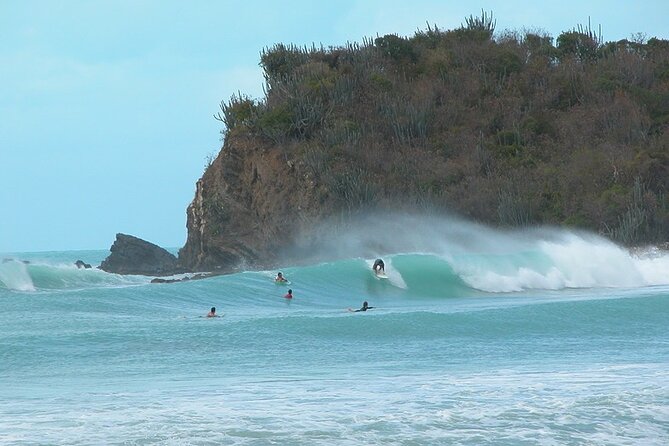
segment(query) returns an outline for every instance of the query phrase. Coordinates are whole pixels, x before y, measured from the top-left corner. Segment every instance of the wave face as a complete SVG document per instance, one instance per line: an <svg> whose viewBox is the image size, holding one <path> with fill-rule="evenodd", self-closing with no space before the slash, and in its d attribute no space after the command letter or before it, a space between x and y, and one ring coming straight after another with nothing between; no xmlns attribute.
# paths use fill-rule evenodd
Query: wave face
<svg viewBox="0 0 669 446"><path fill-rule="evenodd" d="M453 218L398 215L374 215L342 228L336 225L325 226L319 234L307 236L303 242L310 250L308 254L314 262L356 258L371 259L381 257L395 266L390 268L391 282L401 287L403 282L413 291L432 294L460 292L465 288L481 291L499 293L536 289L555 290L570 288L641 287L668 284L669 254L655 250L637 251L633 254L606 239L589 233L549 228L538 228L510 231L499 231ZM310 238L317 239L316 243L309 244ZM348 275L352 271L341 271Z"/></svg>
<svg viewBox="0 0 669 446"><path fill-rule="evenodd" d="M150 278L139 276L125 276L114 274L110 274L96 268L85 269L76 267L74 263L78 258L72 259L72 255L80 255L76 252L72 253L63 252L58 254L52 253L48 255L31 253L19 254L11 258L6 258L0 265L0 287L12 291L26 291L67 290L110 287L110 288L136 285L150 282ZM92 255L97 258L103 251L95 251Z"/></svg>
<svg viewBox="0 0 669 446"><path fill-rule="evenodd" d="M479 292L504 293L532 290L557 290L575 288L629 288L669 284L669 253L650 249L633 253L604 239L591 234L549 229L509 232L494 231L488 228L454 220L414 220L404 217L376 225L374 232L352 228L343 236L335 236L328 242L321 244L312 266L290 268L293 274L298 274L305 282L324 284L335 293L369 280L373 260L378 257L385 259L388 284L417 296L448 297ZM106 273L97 269L78 269L71 258L38 258L27 261L11 260L0 263L0 287L16 291L26 291L128 286L146 284L151 278L139 276L124 276ZM97 251L89 255L102 258L105 252ZM396 249L391 251L388 233ZM351 257L352 252L369 257ZM324 258L341 260L317 261Z"/></svg>
<svg viewBox="0 0 669 446"><path fill-rule="evenodd" d="M505 293L533 290L552 290L590 288L630 288L669 284L669 255L661 254L637 256L631 254L626 250L603 240L587 240L571 233L560 241L537 240L535 247L513 252L461 252L456 254L404 253L384 256L388 279L382 283L410 293L414 296L439 297L449 297L473 295L478 292ZM371 271L372 259L352 259L343 261L329 262L307 268L290 268L291 274L297 274L306 281L320 283L326 282L328 287L336 287L338 292L349 288L357 283L378 283Z"/></svg>

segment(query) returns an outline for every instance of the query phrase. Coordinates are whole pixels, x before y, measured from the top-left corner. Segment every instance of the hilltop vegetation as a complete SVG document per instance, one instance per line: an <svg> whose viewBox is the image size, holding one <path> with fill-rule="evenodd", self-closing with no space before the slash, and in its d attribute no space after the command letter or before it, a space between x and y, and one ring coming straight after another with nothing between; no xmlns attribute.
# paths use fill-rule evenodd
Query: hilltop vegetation
<svg viewBox="0 0 669 446"><path fill-rule="evenodd" d="M666 192L669 185L669 41L652 38L606 42L588 27L578 27L554 38L542 32L495 32L495 21L485 12L479 17L470 17L457 29L444 31L432 25L408 38L391 34L335 48L276 45L262 52L261 63L266 78L265 97L257 100L240 93L222 104L218 117L224 124L224 147L217 161L226 164L224 151L236 152L235 158L245 157L243 147L259 147L279 153L289 166L297 188L309 186L311 199L322 209L309 215L339 214L345 216L368 208L448 209L475 220L502 226L552 224L591 229L626 244L669 240L669 203ZM215 220L215 214L231 209L232 188L209 184L205 189L202 212Z"/></svg>

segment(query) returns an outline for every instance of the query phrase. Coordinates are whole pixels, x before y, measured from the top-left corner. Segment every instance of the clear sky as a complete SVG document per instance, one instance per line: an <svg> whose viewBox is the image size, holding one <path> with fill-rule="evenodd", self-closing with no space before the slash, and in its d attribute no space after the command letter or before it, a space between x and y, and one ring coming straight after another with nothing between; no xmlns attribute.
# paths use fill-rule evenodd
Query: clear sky
<svg viewBox="0 0 669 446"><path fill-rule="evenodd" d="M212 118L220 103L239 91L257 98L262 96L262 74L258 65L260 51L277 43L338 45L390 33L409 36L429 23L443 29L455 29L470 15L480 15L482 9L493 12L499 30L543 30L554 37L590 20L594 30L601 24L604 41L616 41L638 33L669 40L669 0L547 2L510 0L465 2L445 0L339 0L335 2L297 1L147 0L0 0L0 252L13 252L109 248L117 232L132 234L166 247L182 247L186 238L186 208L193 197L195 183L203 172L207 157L219 151L221 123Z"/></svg>

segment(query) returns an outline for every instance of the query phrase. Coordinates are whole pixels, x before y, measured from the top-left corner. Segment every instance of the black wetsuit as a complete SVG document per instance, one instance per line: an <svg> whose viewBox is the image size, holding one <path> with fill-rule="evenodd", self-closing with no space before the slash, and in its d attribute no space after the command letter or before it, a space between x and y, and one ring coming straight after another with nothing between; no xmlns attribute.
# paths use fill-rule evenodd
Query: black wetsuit
<svg viewBox="0 0 669 446"><path fill-rule="evenodd" d="M354 312L363 312L373 308L375 307L368 306L367 307L363 307L357 310L354 310Z"/></svg>
<svg viewBox="0 0 669 446"><path fill-rule="evenodd" d="M373 270L376 271L380 270L384 271L385 270L385 266L383 261L381 259L377 259L374 263L373 266ZM378 270L377 268L378 266Z"/></svg>

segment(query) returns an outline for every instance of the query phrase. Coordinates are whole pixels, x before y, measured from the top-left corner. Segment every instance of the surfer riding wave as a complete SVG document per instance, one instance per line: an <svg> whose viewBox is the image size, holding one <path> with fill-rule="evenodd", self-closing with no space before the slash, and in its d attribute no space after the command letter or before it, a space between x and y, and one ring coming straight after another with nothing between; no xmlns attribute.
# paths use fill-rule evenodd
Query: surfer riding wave
<svg viewBox="0 0 669 446"><path fill-rule="evenodd" d="M384 275L385 273L385 265L382 259L378 258L380 259L376 259L374 263L372 268L376 275Z"/></svg>

